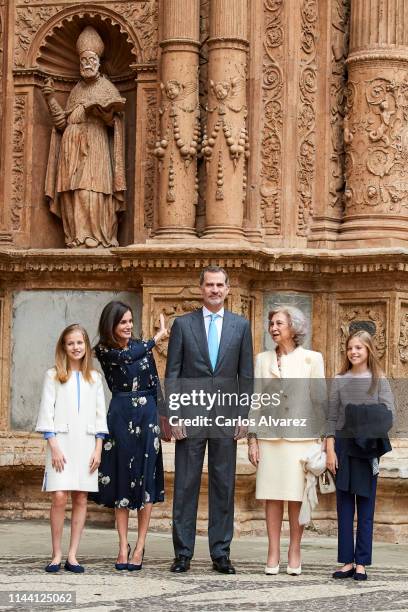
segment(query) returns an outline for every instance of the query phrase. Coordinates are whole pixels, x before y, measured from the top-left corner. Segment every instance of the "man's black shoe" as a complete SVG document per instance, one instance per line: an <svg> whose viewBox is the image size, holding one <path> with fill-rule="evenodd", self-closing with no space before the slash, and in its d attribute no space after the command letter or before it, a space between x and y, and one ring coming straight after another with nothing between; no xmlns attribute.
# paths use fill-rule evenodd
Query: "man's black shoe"
<svg viewBox="0 0 408 612"><path fill-rule="evenodd" d="M188 571L190 567L190 558L189 558L185 556L181 555L177 557L176 557L173 562L171 566L170 571L176 573L182 573Z"/></svg>
<svg viewBox="0 0 408 612"><path fill-rule="evenodd" d="M230 561L228 557L224 556L216 559L213 559L213 569L214 569L219 572L225 574L235 574L236 572L234 567L232 566Z"/></svg>

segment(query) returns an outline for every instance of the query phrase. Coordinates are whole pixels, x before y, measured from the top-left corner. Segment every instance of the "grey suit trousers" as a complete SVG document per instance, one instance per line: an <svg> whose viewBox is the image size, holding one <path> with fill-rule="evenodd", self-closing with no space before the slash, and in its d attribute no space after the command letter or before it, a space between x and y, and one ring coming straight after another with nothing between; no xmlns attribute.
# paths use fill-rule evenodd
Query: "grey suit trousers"
<svg viewBox="0 0 408 612"><path fill-rule="evenodd" d="M182 555L191 558L194 552L197 512L203 462L207 443L208 443L208 486L209 508L208 533L210 554L213 560L223 556L229 557L230 545L233 536L234 520L234 501L236 454L237 442L232 438L188 438L176 442L175 457L175 475L173 513L173 542L176 556Z"/></svg>

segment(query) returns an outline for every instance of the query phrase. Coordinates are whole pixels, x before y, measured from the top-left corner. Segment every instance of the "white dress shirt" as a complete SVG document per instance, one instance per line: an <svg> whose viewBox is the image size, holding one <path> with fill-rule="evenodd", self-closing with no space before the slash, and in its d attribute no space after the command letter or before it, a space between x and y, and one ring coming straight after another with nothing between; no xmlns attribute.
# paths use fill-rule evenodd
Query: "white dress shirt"
<svg viewBox="0 0 408 612"><path fill-rule="evenodd" d="M207 339L208 341L208 335L209 327L211 319L211 315L216 314L218 315L215 321L218 337L218 342L220 343L222 328L224 313L224 306L217 312L213 313L204 306L202 309L203 313L204 321Z"/></svg>

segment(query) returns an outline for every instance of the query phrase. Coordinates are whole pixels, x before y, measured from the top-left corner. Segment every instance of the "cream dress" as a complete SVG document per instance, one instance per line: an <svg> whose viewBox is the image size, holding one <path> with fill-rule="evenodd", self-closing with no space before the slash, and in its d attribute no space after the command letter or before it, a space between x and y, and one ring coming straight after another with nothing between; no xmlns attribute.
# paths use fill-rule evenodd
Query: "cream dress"
<svg viewBox="0 0 408 612"><path fill-rule="evenodd" d="M283 391L279 415L308 418L316 414L316 405L321 416L317 422L318 426L323 423L322 414L325 413L326 393L323 358L320 353L304 349L299 346L289 354L281 356L280 369L275 350L257 354L255 366L255 391L261 387L265 390L267 379L274 379L272 388ZM260 455L256 478L256 499L302 501L305 484L305 474L301 461L312 452L316 444L320 444L318 437L284 438L284 429L277 430L266 426L259 426L259 416L278 416L268 407L268 414L252 408L248 418L256 420L257 426L249 426L249 431L257 434Z"/></svg>

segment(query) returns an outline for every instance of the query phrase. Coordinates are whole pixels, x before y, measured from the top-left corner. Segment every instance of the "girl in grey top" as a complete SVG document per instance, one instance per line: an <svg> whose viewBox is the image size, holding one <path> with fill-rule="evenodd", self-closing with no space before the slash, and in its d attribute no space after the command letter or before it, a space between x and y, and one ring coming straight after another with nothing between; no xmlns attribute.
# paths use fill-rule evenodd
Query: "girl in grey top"
<svg viewBox="0 0 408 612"><path fill-rule="evenodd" d="M335 475L339 467L339 461L347 461L344 444L348 441L339 436L335 441L336 432L342 429L345 423L345 410L347 405L352 404L354 409L358 410L360 404L371 405L374 412L381 403L394 413L393 396L389 383L383 373L376 357L372 338L368 332L362 330L353 333L347 338L345 359L341 370L332 383L329 395L329 405L327 429L327 467ZM367 495L353 493L354 489L345 490L337 481L336 493L338 524L338 561L344 565L333 573L333 578L345 578L352 577L356 580L367 580L365 566L371 564L373 525L378 468L378 458L365 458L360 460L367 476ZM356 506L357 508L357 526L356 539L354 544L353 523ZM355 475L359 478L361 466L356 462L351 470L357 470Z"/></svg>
<svg viewBox="0 0 408 612"><path fill-rule="evenodd" d="M385 404L394 414L394 401L393 396L389 382L384 376L378 377L377 380L373 380L373 375L370 369L360 372L354 372L351 368L344 373L340 373L332 380L330 388L327 427L326 436L335 436L336 431L341 430L345 423L345 407L349 404Z"/></svg>

